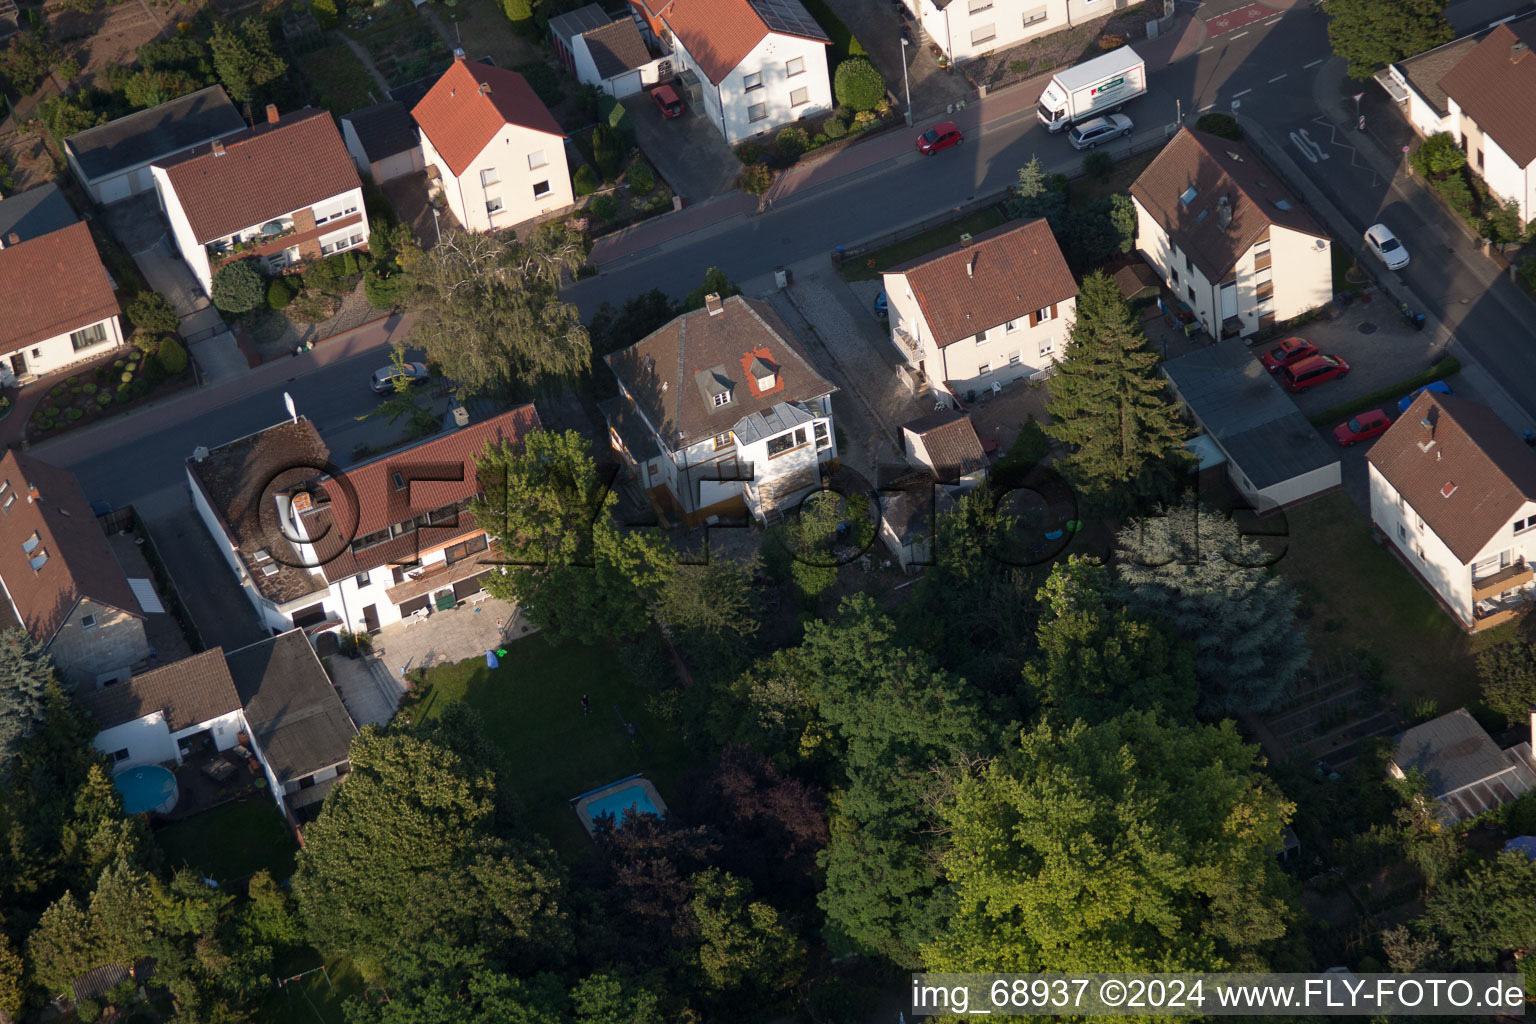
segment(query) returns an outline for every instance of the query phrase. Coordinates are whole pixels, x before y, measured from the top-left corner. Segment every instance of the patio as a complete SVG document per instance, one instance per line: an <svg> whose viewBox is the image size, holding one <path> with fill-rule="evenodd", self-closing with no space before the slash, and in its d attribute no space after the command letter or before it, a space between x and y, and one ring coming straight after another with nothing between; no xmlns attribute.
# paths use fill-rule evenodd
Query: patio
<svg viewBox="0 0 1536 1024"><path fill-rule="evenodd" d="M408 672L476 657L534 631L535 627L521 619L514 604L488 597L476 602L462 601L453 609L433 612L423 620L410 619L384 627L373 638L373 657L382 663L392 681L402 679Z"/></svg>

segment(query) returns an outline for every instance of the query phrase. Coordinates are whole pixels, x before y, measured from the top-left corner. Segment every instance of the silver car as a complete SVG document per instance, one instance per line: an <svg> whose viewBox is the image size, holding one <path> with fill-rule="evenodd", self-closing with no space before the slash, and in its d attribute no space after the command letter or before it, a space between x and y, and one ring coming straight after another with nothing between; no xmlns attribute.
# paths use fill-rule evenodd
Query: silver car
<svg viewBox="0 0 1536 1024"><path fill-rule="evenodd" d="M396 390L396 379L404 377L410 384L418 384L428 380L429 372L425 364L418 362L406 362L397 367L393 365L376 370L372 377L372 390L377 394L386 394Z"/></svg>
<svg viewBox="0 0 1536 1024"><path fill-rule="evenodd" d="M1409 265L1410 259L1408 251L1389 228L1382 224L1375 224L1366 231L1365 238L1368 247L1389 270L1399 270Z"/></svg>
<svg viewBox="0 0 1536 1024"><path fill-rule="evenodd" d="M1119 114L1111 114L1092 118L1079 123L1068 132L1068 138L1072 146L1078 150L1092 149L1101 143L1127 136L1133 131L1134 125L1129 117Z"/></svg>

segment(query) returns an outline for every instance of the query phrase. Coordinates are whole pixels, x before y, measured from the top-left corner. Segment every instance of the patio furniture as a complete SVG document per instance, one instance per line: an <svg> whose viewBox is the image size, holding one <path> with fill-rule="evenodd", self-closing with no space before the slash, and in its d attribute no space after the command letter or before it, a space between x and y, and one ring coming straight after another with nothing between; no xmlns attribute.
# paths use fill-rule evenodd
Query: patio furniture
<svg viewBox="0 0 1536 1024"><path fill-rule="evenodd" d="M235 766L225 759L221 758L205 764L200 769L202 773L212 780L221 784L230 780L236 773Z"/></svg>
<svg viewBox="0 0 1536 1024"><path fill-rule="evenodd" d="M404 623L408 626L415 623L423 621L430 615L430 608L420 608L404 618Z"/></svg>

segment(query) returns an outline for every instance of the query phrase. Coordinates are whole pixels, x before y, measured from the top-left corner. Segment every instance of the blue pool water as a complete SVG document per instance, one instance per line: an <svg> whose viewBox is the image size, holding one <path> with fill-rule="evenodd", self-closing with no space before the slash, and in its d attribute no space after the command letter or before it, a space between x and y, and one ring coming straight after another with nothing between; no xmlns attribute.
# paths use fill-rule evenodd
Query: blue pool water
<svg viewBox="0 0 1536 1024"><path fill-rule="evenodd" d="M173 805L177 794L177 784L173 774L159 765L148 765L127 770L116 776L113 783L122 795L125 814L136 814L158 809L168 802Z"/></svg>
<svg viewBox="0 0 1536 1024"><path fill-rule="evenodd" d="M594 821L604 815L613 815L617 823L622 823L623 813L632 808L637 813L659 814L648 793L642 786L632 785L625 788L593 800L586 805L587 812Z"/></svg>

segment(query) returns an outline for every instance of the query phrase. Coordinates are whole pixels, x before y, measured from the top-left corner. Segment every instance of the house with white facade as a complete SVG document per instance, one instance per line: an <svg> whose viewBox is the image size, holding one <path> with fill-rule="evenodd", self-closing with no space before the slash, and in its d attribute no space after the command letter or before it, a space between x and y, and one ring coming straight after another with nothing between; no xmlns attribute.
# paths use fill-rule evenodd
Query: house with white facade
<svg viewBox="0 0 1536 1024"><path fill-rule="evenodd" d="M236 747L246 727L241 704L220 646L153 669L109 687L76 694L75 701L87 714L96 731L94 746L113 763L114 772L145 765L173 763L179 765L190 754L208 750L225 751Z"/></svg>
<svg viewBox="0 0 1536 1024"><path fill-rule="evenodd" d="M723 300L711 293L704 308L684 314L631 347L604 357L619 383L620 396L600 406L608 423L611 443L661 513L694 525L746 513L771 523L819 487L839 462L830 398L836 389L814 370L778 313L767 303L738 296Z"/></svg>
<svg viewBox="0 0 1536 1024"><path fill-rule="evenodd" d="M1333 297L1330 238L1301 202L1249 146L1185 127L1167 144L1129 188L1137 216L1136 248L1181 303L1187 304L1206 333L1217 338L1243 337L1326 304Z"/></svg>
<svg viewBox="0 0 1536 1024"><path fill-rule="evenodd" d="M619 98L640 93L645 86L657 84L663 63L670 78L674 64L667 55L653 54L641 33L636 17L627 13L617 18L610 18L597 3L549 19L549 28L557 53L580 82L597 86L610 95Z"/></svg>
<svg viewBox="0 0 1536 1024"><path fill-rule="evenodd" d="M17 229L0 238L0 296L4 296L4 316L0 316L0 385L22 385L73 365L103 357L125 342L115 287L97 252L89 227L82 221L26 240Z"/></svg>
<svg viewBox="0 0 1536 1024"><path fill-rule="evenodd" d="M419 127L424 160L430 176L434 175L450 210L466 230L478 232L508 228L568 208L575 200L565 152L565 134L521 73L465 60L459 51L454 61L411 112Z"/></svg>
<svg viewBox="0 0 1536 1024"><path fill-rule="evenodd" d="M1078 287L1045 220L1006 225L960 241L883 273L893 345L909 366L915 389L931 394L936 402L950 408L974 399L977 393L1016 379L1040 375L1054 365L1065 345L1074 311Z"/></svg>
<svg viewBox="0 0 1536 1024"><path fill-rule="evenodd" d="M1029 39L1070 28L1114 12L1117 5L1111 0L900 0L923 30L917 39L919 47L932 42L951 60L957 62L1013 47Z"/></svg>
<svg viewBox="0 0 1536 1024"><path fill-rule="evenodd" d="M946 409L938 410L903 425L902 432L903 447L909 461L926 469L936 481L969 489L985 481L988 465L986 453L968 414Z"/></svg>
<svg viewBox="0 0 1536 1024"><path fill-rule="evenodd" d="M832 110L833 100L827 53L830 39L799 0L630 0L654 37L673 52L672 63L688 88L690 76L698 85L695 105L732 145L749 137L775 131L786 124Z"/></svg>
<svg viewBox="0 0 1536 1024"><path fill-rule="evenodd" d="M1536 550L1536 454L1489 407L1461 398L1427 391L1420 394L1402 416L1373 445L1368 453L1372 521L1385 539L1467 632L1477 632L1510 621L1529 607Z"/></svg>
<svg viewBox="0 0 1536 1024"><path fill-rule="evenodd" d="M266 626L280 633L298 627L312 632L339 628L370 633L409 616L450 609L482 591L481 578L493 569L497 555L489 537L464 512L480 490L474 462L487 443L519 444L528 433L541 429L534 406L525 405L470 426L467 422L445 433L358 464L343 472L330 465L328 449L309 420L299 417L213 449L199 448L186 465L195 509Z"/></svg>
<svg viewBox="0 0 1536 1024"><path fill-rule="evenodd" d="M151 165L161 208L170 223L173 244L204 291L210 293L213 274L224 264L241 259L258 259L267 273L277 273L297 263L367 246L369 228L357 169L329 112L307 108L280 117L276 106L267 105L265 122Z"/></svg>

